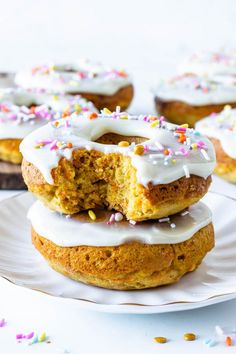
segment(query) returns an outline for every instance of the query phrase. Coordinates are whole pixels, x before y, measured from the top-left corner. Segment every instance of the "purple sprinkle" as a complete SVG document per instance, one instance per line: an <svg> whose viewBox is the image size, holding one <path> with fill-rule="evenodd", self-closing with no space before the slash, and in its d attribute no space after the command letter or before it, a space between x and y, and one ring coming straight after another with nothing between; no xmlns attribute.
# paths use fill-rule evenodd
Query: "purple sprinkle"
<svg viewBox="0 0 236 354"><path fill-rule="evenodd" d="M24 338L24 335L22 334L16 334L16 339L18 340Z"/></svg>
<svg viewBox="0 0 236 354"><path fill-rule="evenodd" d="M1 319L0 322L0 327L4 327L6 324L6 323L5 319Z"/></svg>
<svg viewBox="0 0 236 354"><path fill-rule="evenodd" d="M31 332L23 337L27 338L25 339L29 339L33 338L34 334L34 332Z"/></svg>

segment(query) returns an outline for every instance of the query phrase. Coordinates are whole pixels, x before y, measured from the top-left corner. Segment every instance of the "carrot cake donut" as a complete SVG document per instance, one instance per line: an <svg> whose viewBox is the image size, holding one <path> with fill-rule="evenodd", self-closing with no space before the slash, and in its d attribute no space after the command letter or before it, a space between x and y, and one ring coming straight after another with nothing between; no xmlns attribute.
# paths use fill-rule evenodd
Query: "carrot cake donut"
<svg viewBox="0 0 236 354"><path fill-rule="evenodd" d="M149 288L176 282L186 273L195 270L199 265L204 257L214 246L214 232L211 220L211 212L203 203L199 202L178 215L157 220L146 221L135 225L124 219L120 213L113 213L103 210L95 210L96 217L92 219L85 213L74 214L71 218L48 209L38 200L30 209L28 214L32 227L32 240L34 245L47 261L53 269L75 280L105 288L124 290ZM47 220L46 224L43 220Z"/></svg>
<svg viewBox="0 0 236 354"><path fill-rule="evenodd" d="M223 49L218 51L204 51L196 53L192 55L183 62L180 66L180 72L184 74L185 73L189 73L196 74L201 76L228 75L236 75L236 51L228 50Z"/></svg>
<svg viewBox="0 0 236 354"><path fill-rule="evenodd" d="M222 77L216 76L209 78L199 76L192 74L186 74L175 77L169 81L161 82L155 91L155 98L156 108L159 114L163 115L171 122L178 124L187 123L192 126L200 119L209 115L213 112L220 112L226 104L231 104L231 106L236 108L236 76L232 75Z"/></svg>
<svg viewBox="0 0 236 354"><path fill-rule="evenodd" d="M129 105L133 97L133 86L130 76L123 70L109 68L99 63L94 63L87 60L80 60L77 64L53 65L45 65L37 66L29 70L23 71L18 73L15 80L17 85L27 89L38 89L53 93L79 94L88 100L93 102L97 109L100 110L106 107L111 110L115 110L116 106L120 106L122 110L126 109Z"/></svg>
<svg viewBox="0 0 236 354"><path fill-rule="evenodd" d="M134 116L118 110L112 113L105 108L101 114L94 113L73 114L69 117L49 123L45 126L34 131L23 140L20 149L24 157L22 168L24 180L29 189L51 209L62 213L71 214L92 208L103 207L120 211L127 219L138 221L158 218L176 213L201 199L207 191L211 181L211 174L215 165L215 155L213 147L209 140L203 137L192 129L188 129L186 125L178 126L165 122L162 117L146 115Z"/></svg>
<svg viewBox="0 0 236 354"><path fill-rule="evenodd" d="M19 145L23 138L29 133L50 121L69 115L74 111L81 112L95 109L92 103L87 101L79 96L56 96L31 92L19 88L17 89L4 89L0 90L0 160L6 161L11 163L18 164L22 162L22 156L19 150Z"/></svg>
<svg viewBox="0 0 236 354"><path fill-rule="evenodd" d="M218 114L213 114L197 123L196 128L199 131L210 139L214 145L216 153L217 163L215 169L215 173L221 177L231 182L236 183L236 109L231 109L231 106L226 106L222 112Z"/></svg>

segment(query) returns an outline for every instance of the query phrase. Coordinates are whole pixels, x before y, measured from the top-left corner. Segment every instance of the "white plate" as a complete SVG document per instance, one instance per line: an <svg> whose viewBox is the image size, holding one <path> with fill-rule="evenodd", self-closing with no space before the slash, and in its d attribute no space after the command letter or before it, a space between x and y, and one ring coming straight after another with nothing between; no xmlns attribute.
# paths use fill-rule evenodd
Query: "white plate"
<svg viewBox="0 0 236 354"><path fill-rule="evenodd" d="M27 211L34 198L27 192L19 196L3 201L0 206L0 275L15 284L51 295L62 301L72 302L82 307L104 312L123 313L158 313L191 309L205 306L236 298L236 201L232 199L210 192L203 200L212 210L216 234L216 247L209 253L196 271L185 276L178 283L160 288L135 291L118 291L103 289L76 282L57 273L50 268L39 253L35 250L31 243L29 222L26 218Z"/></svg>

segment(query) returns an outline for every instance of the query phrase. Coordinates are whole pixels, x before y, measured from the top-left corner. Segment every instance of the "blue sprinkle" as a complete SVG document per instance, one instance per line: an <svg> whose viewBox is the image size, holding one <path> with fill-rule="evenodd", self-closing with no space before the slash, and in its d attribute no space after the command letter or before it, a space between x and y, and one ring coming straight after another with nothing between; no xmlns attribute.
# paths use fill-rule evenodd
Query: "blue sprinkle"
<svg viewBox="0 0 236 354"><path fill-rule="evenodd" d="M233 328L232 331L232 333L236 333L236 328Z"/></svg>
<svg viewBox="0 0 236 354"><path fill-rule="evenodd" d="M206 344L208 344L211 340L212 339L207 339L203 342Z"/></svg>
<svg viewBox="0 0 236 354"><path fill-rule="evenodd" d="M218 343L214 340L210 340L207 345L208 347L212 347L216 345Z"/></svg>

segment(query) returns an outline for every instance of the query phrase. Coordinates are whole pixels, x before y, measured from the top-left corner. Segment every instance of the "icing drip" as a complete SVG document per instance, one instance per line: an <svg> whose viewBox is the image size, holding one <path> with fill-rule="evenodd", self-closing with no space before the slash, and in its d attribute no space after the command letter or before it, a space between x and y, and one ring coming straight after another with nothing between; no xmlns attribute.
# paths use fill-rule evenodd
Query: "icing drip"
<svg viewBox="0 0 236 354"><path fill-rule="evenodd" d="M127 73L123 70L112 69L104 66L100 63L96 63L86 60L80 60L77 64L67 65L43 65L35 67L31 70L22 71L17 74L15 80L18 85L27 89L32 88L39 89L43 89L48 92L87 93L110 95L114 94L120 89L131 84L131 79Z"/></svg>
<svg viewBox="0 0 236 354"><path fill-rule="evenodd" d="M163 117L158 118L154 116L133 116L126 113L117 111L112 113L105 109L100 115L90 112L79 115L73 114L69 117L50 123L43 127L33 132L25 138L21 144L20 149L25 159L37 167L41 172L48 183L53 185L53 180L51 174L51 170L58 165L61 158L71 159L73 150L78 149L95 150L106 154L117 153L129 156L131 160L131 164L135 167L137 176L137 181L141 184L147 187L148 183L152 183L153 185L170 183L184 176L188 177L191 174L207 178L212 172L215 165L215 155L213 147L209 140L200 136L200 134L192 129L188 129L185 125L177 126L163 121ZM134 142L127 146L101 144L96 142L97 139L107 133L113 133L126 136L138 136L147 138L148 140L139 145L139 149Z"/></svg>
<svg viewBox="0 0 236 354"><path fill-rule="evenodd" d="M10 89L0 90L0 139L7 139L9 138L22 139L32 131L44 125L49 121L61 118L74 112L74 111L81 112L95 109L92 103L87 101L79 96L70 96L66 95L57 96L27 91L19 88L17 89Z"/></svg>
<svg viewBox="0 0 236 354"><path fill-rule="evenodd" d="M215 75L210 78L202 77L196 75L190 74L185 74L174 78L168 81L161 82L155 90L155 96L160 99L164 101L181 101L191 105L202 106L202 105L235 103L236 101L236 76L225 76Z"/></svg>
<svg viewBox="0 0 236 354"><path fill-rule="evenodd" d="M196 232L210 223L212 218L211 212L207 206L200 202L190 207L188 211L185 211L173 216L162 219L139 223L135 225L130 224L127 220L109 222L111 218L111 212L100 210L95 211L97 217L96 221L92 221L86 213L79 213L69 218L65 215L52 211L47 208L38 200L31 207L28 213L28 217L35 231L40 235L50 240L55 244L64 247L68 247L84 245L93 246L117 246L132 241L137 241L148 244L174 244L179 243L191 238ZM42 220L47 220L47 222L42 222Z"/></svg>
<svg viewBox="0 0 236 354"><path fill-rule="evenodd" d="M196 123L196 128L203 134L211 138L214 138L219 140L223 149L227 155L235 159L236 159L236 109L233 109L229 106L225 106L224 110L218 114L214 113L208 117L207 117Z"/></svg>

